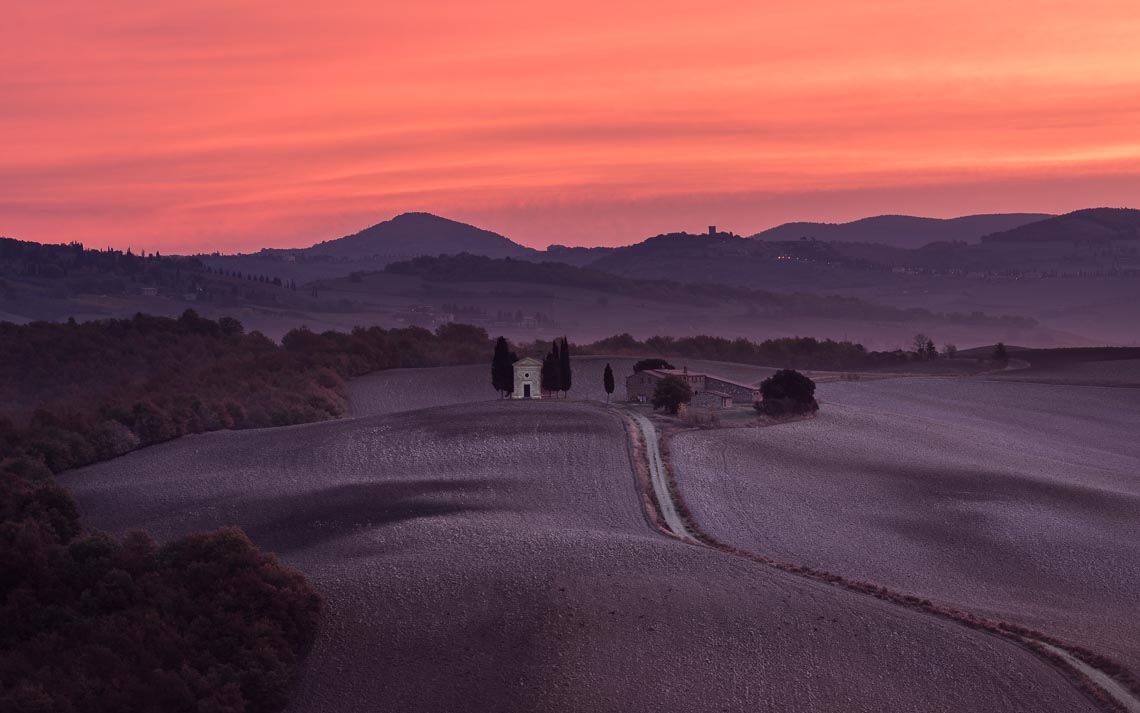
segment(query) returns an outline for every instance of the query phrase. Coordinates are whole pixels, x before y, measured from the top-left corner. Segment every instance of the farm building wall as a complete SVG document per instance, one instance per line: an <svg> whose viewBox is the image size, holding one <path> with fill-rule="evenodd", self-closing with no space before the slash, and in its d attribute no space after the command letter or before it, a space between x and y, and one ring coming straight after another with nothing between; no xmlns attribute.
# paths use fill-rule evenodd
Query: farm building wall
<svg viewBox="0 0 1140 713"><path fill-rule="evenodd" d="M707 389L711 391L721 392L730 396L735 403L748 404L760 400L760 392L758 387L731 381L711 375L707 375L705 382Z"/></svg>

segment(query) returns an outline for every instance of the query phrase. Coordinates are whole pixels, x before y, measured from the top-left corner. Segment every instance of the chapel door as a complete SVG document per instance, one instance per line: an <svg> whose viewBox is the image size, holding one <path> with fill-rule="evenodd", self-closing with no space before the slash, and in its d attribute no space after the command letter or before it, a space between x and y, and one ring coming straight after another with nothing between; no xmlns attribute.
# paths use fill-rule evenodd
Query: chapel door
<svg viewBox="0 0 1140 713"><path fill-rule="evenodd" d="M531 398L531 384L524 384L524 398Z"/></svg>

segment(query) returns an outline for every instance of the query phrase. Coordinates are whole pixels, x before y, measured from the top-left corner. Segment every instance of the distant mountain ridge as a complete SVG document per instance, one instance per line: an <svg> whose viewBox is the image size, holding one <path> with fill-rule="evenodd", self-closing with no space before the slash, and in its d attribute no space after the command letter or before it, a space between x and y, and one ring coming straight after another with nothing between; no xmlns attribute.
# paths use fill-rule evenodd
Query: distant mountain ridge
<svg viewBox="0 0 1140 713"><path fill-rule="evenodd" d="M355 259L379 257L388 258L402 258L430 255L468 253L500 258L507 257L519 258L532 257L539 254L536 250L520 245L497 233L467 224L423 212L412 212L401 214L353 234L337 239L322 242L305 249L305 253Z"/></svg>
<svg viewBox="0 0 1140 713"><path fill-rule="evenodd" d="M955 241L976 242L986 235L1010 230L1028 224L1055 217L1049 214L1025 213L971 215L948 219L941 219L902 215L881 215L844 223L798 222L786 223L750 236L754 239L778 241L795 240L805 237L828 242L848 242L875 243L906 248L917 248L930 243Z"/></svg>
<svg viewBox="0 0 1140 713"><path fill-rule="evenodd" d="M1003 231L982 236L982 241L986 243L1026 243L1117 240L1140 240L1140 210L1124 208L1090 208L1052 217Z"/></svg>

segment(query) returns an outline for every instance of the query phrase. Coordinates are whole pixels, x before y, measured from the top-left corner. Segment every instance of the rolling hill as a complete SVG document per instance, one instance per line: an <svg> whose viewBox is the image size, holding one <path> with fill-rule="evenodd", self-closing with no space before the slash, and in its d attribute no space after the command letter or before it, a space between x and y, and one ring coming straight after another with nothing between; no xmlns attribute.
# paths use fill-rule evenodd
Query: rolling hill
<svg viewBox="0 0 1140 713"><path fill-rule="evenodd" d="M1123 208L1089 208L1023 225L1007 230L986 235L981 240L986 243L1031 243L1128 240L1140 240L1140 210Z"/></svg>
<svg viewBox="0 0 1140 713"><path fill-rule="evenodd" d="M753 239L778 241L797 240L803 236L821 241L875 243L907 248L917 248L933 242L950 241L975 242L984 235L1012 229L1051 217L1047 214L1012 213L972 215L949 219L940 219L901 215L887 215L870 217L846 223L795 222L783 224L751 236Z"/></svg>
<svg viewBox="0 0 1140 713"><path fill-rule="evenodd" d="M554 401L502 402L491 401L289 428L213 434L169 443L70 474L65 479L93 524L116 533L148 525L160 540L236 522L258 543L307 575L326 599L325 613L287 710L297 713L369 711L789 711L1095 711L1095 705L1048 664L1026 650L981 632L666 537L649 528L639 502L621 420L598 406Z"/></svg>
<svg viewBox="0 0 1140 713"><path fill-rule="evenodd" d="M464 252L492 257L507 257L520 258L535 255L538 251L520 245L499 234L470 225L426 213L405 213L348 236L319 243L305 250L306 254L334 256L340 258L360 259L380 257L399 258L423 255L455 254Z"/></svg>

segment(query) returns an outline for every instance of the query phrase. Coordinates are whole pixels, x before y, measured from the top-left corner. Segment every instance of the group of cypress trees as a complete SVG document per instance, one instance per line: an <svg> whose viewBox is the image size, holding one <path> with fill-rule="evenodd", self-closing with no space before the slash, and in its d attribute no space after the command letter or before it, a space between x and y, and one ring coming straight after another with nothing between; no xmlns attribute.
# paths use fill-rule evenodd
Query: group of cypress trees
<svg viewBox="0 0 1140 713"><path fill-rule="evenodd" d="M551 351L543 358L541 374L541 387L544 392L552 393L561 392L565 395L572 387L572 370L570 362L570 348L567 338L553 341ZM503 395L511 395L514 390L514 364L519 358L516 353L510 350L509 342L501 336L496 339L491 368L492 386Z"/></svg>
<svg viewBox="0 0 1140 713"><path fill-rule="evenodd" d="M560 392L565 396L572 386L572 369L570 361L570 348L567 338L563 338L554 340L550 351L543 357L541 372L541 387L543 392L550 393ZM509 342L501 336L496 339L491 368L492 386L503 396L508 396L514 392L514 364L519 358L516 353L510 350ZM612 375L607 364L607 393L612 393Z"/></svg>
<svg viewBox="0 0 1140 713"><path fill-rule="evenodd" d="M570 361L570 348L567 340L564 336L560 341L556 339L553 343L551 350L543 359L541 376L542 391L551 393L560 392L565 396L572 386L572 371Z"/></svg>

